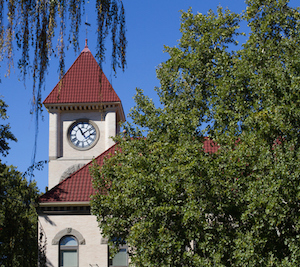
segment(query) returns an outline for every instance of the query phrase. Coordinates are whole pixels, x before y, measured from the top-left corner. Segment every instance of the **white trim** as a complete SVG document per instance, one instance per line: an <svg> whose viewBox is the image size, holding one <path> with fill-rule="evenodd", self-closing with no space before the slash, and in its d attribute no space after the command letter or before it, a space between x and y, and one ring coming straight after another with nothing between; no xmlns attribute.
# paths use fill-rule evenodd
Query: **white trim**
<svg viewBox="0 0 300 267"><path fill-rule="evenodd" d="M61 202L50 202L40 203L38 204L42 207L57 206L90 206L90 202L89 201L75 202L65 202L59 201Z"/></svg>

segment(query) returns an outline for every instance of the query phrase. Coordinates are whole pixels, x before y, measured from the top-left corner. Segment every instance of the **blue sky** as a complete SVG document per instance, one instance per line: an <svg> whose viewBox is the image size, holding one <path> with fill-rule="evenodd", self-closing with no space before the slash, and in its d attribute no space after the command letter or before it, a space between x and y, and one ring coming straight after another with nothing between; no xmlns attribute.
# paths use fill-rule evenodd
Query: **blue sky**
<svg viewBox="0 0 300 267"><path fill-rule="evenodd" d="M122 101L125 114L134 106L133 97L135 93L135 88L140 88L158 104L158 100L154 88L159 85L155 71L159 64L167 60L169 55L163 53L164 45L175 46L180 38L180 10L186 11L191 7L193 12L207 13L209 9L216 10L219 5L226 7L235 12L241 12L246 6L243 0L213 0L207 1L198 0L123 0L125 9L128 47L127 52L127 66L125 72L118 70L116 79L112 73L109 53L103 66L104 72ZM4 77L6 64L5 60L1 66L1 80L0 89L5 101L9 106L8 111L10 125L12 131L18 139L18 143L11 143L11 149L9 155L1 160L5 163L16 166L22 172L26 171L31 162L34 143L34 118L30 115L31 87L32 79L28 76L25 89L23 82L19 81L19 71L12 69L9 79ZM48 160L48 115L45 109L43 115L44 119L39 122L39 133L37 147L38 151L36 161ZM94 11L94 1L90 1L87 5L87 21L93 25L89 28L88 37L89 48L95 56L96 50L96 23ZM58 59L52 58L50 62L50 67L46 80L45 89L42 93L43 101L58 82ZM39 188L43 193L48 182L48 169L47 164L43 171L35 171L35 179ZM70 49L66 54L66 70L70 67L79 54ZM79 38L80 50L84 48L86 34L84 25L82 25ZM291 6L299 5L298 0L291 0ZM111 44L108 39L106 43L109 51ZM86 14L82 20L86 21Z"/></svg>

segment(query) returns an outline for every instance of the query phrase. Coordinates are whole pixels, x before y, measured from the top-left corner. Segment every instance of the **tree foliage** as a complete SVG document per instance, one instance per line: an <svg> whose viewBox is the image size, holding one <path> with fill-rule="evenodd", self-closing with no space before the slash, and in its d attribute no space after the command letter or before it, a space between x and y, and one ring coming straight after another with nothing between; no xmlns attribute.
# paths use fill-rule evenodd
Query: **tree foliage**
<svg viewBox="0 0 300 267"><path fill-rule="evenodd" d="M0 267L13 267L17 266L24 267L32 267L37 265L38 259L37 230L37 215L35 206L38 195L38 191L35 183L33 182L28 183L26 179L12 166L8 166L0 161ZM0 124L0 151L3 157L7 155L10 141L16 141L16 139L9 129L10 129L9 124ZM0 112L1 120L4 121L7 117L6 113L7 109L5 102L1 98L0 103Z"/></svg>
<svg viewBox="0 0 300 267"><path fill-rule="evenodd" d="M6 156L7 155L10 148L9 145L9 141L17 141L16 137L14 136L10 130L10 125L8 124L1 124L0 127L0 154L1 152L2 156ZM4 122L4 120L8 118L6 114L7 112L7 104L2 100L4 99L0 99L0 117L3 122Z"/></svg>
<svg viewBox="0 0 300 267"><path fill-rule="evenodd" d="M17 64L25 80L27 74L33 77L33 105L35 109L39 110L41 106L41 89L44 83L51 55L59 56L59 65L60 75L64 74L64 57L66 47L73 46L75 51L79 50L79 45L78 41L81 22L81 18L85 11L85 0L57 0L41 1L19 0L0 0L0 61L6 58L8 62L8 71L13 65L13 59L16 48L22 52ZM115 72L117 67L125 68L126 62L125 56L126 50L125 23L125 15L122 0L95 0L95 6L97 13L97 36L98 40L97 55L100 64L104 61L105 49L105 39L111 32L112 50L112 67ZM66 34L66 23L70 22L70 32ZM33 50L33 62L30 56L30 50L31 46ZM58 43L54 44L54 37L58 36ZM7 16L7 20L3 19Z"/></svg>
<svg viewBox="0 0 300 267"><path fill-rule="evenodd" d="M29 266L27 267L37 266L38 259L37 232L37 215L35 207L35 201L38 195L36 186L33 182L29 184L26 179L22 177L21 173L16 170L11 166L0 163L0 247L0 266L11 267L19 266L22 267Z"/></svg>
<svg viewBox="0 0 300 267"><path fill-rule="evenodd" d="M116 245L126 242L131 248L131 258L135 266L298 266L300 261L299 187L300 153L299 143L300 97L299 83L300 75L300 15L298 9L290 8L288 0L247 0L247 10L239 15L219 7L216 14L210 10L207 15L193 14L191 10L182 13L181 38L177 47L165 47L171 57L156 70L161 86L156 89L161 101L160 107L156 107L152 101L138 89L135 98L136 104L130 115L135 125L126 124L126 131L116 138L120 150L107 160L102 168L95 166L92 170L95 188L107 192L94 195L92 202L93 212L97 216L102 233ZM247 22L249 34L242 46L235 46L240 35L239 24ZM207 136L219 147L217 153L208 153L203 147ZM143 128L148 135L144 139Z"/></svg>

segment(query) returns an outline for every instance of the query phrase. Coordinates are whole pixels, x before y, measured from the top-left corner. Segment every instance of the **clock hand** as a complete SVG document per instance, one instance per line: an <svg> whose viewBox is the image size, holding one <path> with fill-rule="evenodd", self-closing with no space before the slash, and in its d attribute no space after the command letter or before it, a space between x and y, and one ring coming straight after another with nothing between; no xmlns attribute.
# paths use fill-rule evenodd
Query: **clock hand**
<svg viewBox="0 0 300 267"><path fill-rule="evenodd" d="M91 135L90 131L92 130L89 128L83 133L83 135L86 139L87 138ZM86 137L85 135L88 131L89 133L90 134Z"/></svg>
<svg viewBox="0 0 300 267"><path fill-rule="evenodd" d="M81 131L84 138L87 139L89 136L84 135L90 130L86 130L85 132Z"/></svg>
<svg viewBox="0 0 300 267"><path fill-rule="evenodd" d="M90 130L87 130L87 131L86 130L84 134L87 132L90 132L89 133L88 137L87 135L86 137L85 135L83 136L87 139L91 136L95 135L95 133L93 130L92 134Z"/></svg>
<svg viewBox="0 0 300 267"><path fill-rule="evenodd" d="M80 131L83 136L85 137L83 132L81 128L79 128Z"/></svg>

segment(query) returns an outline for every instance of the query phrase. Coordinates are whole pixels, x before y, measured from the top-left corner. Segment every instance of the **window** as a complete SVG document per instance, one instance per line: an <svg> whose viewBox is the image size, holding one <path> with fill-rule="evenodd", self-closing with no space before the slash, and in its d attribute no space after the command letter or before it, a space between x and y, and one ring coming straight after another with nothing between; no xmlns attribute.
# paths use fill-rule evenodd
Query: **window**
<svg viewBox="0 0 300 267"><path fill-rule="evenodd" d="M62 237L59 243L59 259L60 267L78 267L78 243L77 239L73 236L65 236L63 237Z"/></svg>
<svg viewBox="0 0 300 267"><path fill-rule="evenodd" d="M128 259L127 246L121 246L118 253L114 256L114 258L110 260L110 264L108 264L112 267L127 267L128 265Z"/></svg>

